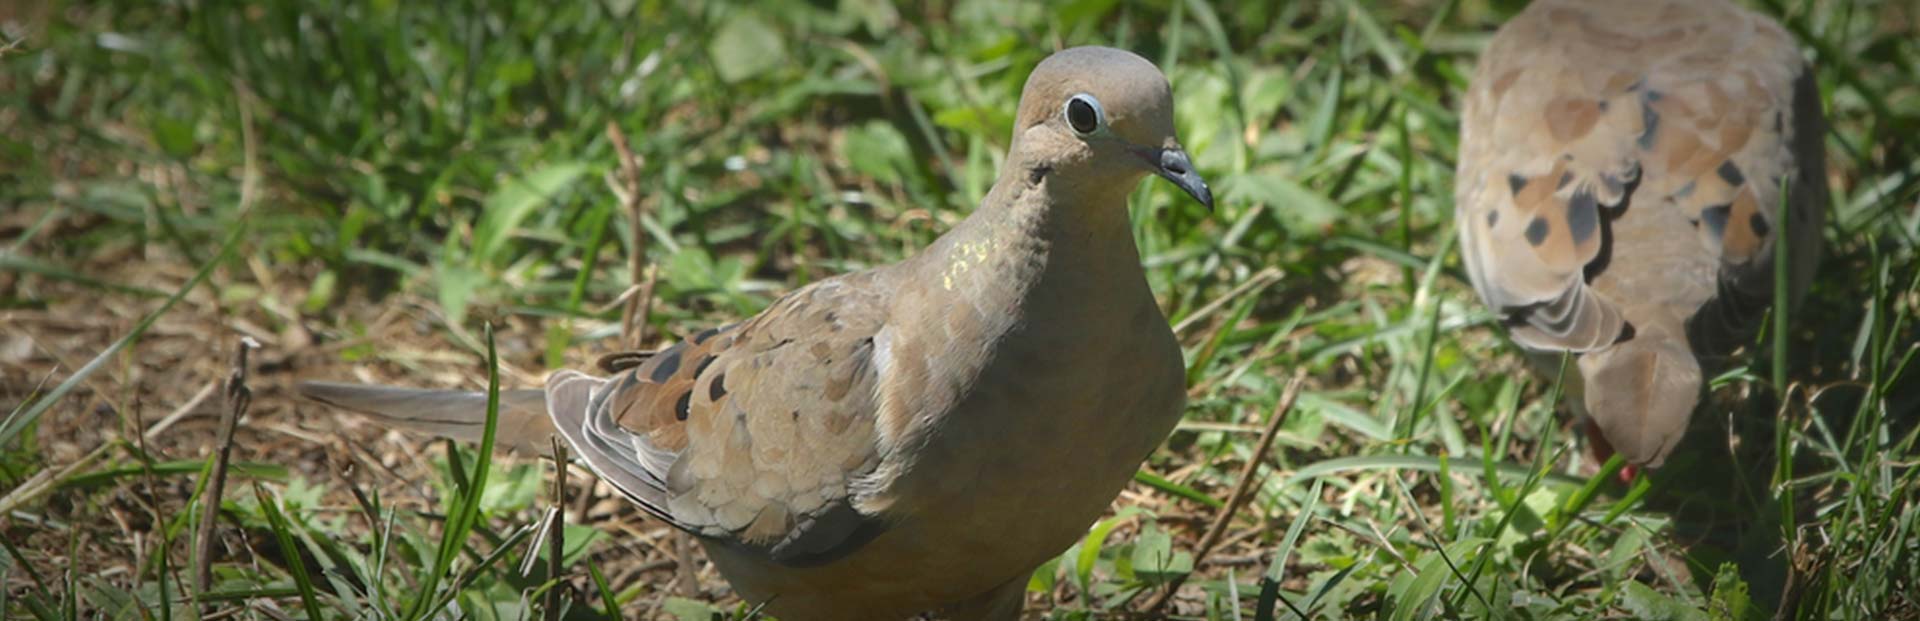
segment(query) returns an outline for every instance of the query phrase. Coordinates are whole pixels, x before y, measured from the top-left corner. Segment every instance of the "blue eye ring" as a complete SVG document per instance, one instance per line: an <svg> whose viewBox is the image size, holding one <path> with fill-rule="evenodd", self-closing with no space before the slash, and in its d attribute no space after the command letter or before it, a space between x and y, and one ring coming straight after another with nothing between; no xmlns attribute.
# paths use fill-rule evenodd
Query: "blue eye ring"
<svg viewBox="0 0 1920 621"><path fill-rule="evenodd" d="M1106 126L1106 119L1103 107L1091 94L1079 93L1069 97L1063 105L1063 115L1069 127L1076 133L1082 136L1087 136L1095 133Z"/></svg>

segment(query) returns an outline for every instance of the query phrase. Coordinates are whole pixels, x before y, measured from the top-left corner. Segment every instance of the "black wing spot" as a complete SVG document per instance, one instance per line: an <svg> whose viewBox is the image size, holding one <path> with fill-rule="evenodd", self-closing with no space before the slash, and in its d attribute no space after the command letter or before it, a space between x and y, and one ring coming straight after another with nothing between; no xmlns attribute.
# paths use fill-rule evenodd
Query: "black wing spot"
<svg viewBox="0 0 1920 621"><path fill-rule="evenodd" d="M1529 179L1523 176L1516 174L1511 174L1508 178L1509 187L1512 194L1517 196L1528 185Z"/></svg>
<svg viewBox="0 0 1920 621"><path fill-rule="evenodd" d="M1575 244L1580 244L1592 237L1598 227L1598 206L1596 198L1590 190L1582 189L1574 193L1569 204L1568 219L1569 232ZM1531 240L1532 231L1528 231Z"/></svg>
<svg viewBox="0 0 1920 621"><path fill-rule="evenodd" d="M682 348L675 348L662 354L663 358L653 370L650 376L650 380L655 383L664 383L678 371L682 356Z"/></svg>
<svg viewBox="0 0 1920 621"><path fill-rule="evenodd" d="M1648 91L1643 98L1642 109L1643 131L1637 141L1640 148L1644 150L1651 149L1655 143L1660 122L1659 113L1652 107L1651 103L1660 100L1659 92Z"/></svg>
<svg viewBox="0 0 1920 621"><path fill-rule="evenodd" d="M1493 228L1497 224L1500 215L1498 209L1494 210L1489 210L1486 215L1486 225L1489 229Z"/></svg>
<svg viewBox="0 0 1920 621"><path fill-rule="evenodd" d="M691 395L691 391L684 391L675 403L675 415L677 420L684 421L688 419L690 415Z"/></svg>
<svg viewBox="0 0 1920 621"><path fill-rule="evenodd" d="M1569 185L1573 181L1574 177L1573 172L1564 172L1556 184L1556 190L1563 189Z"/></svg>
<svg viewBox="0 0 1920 621"><path fill-rule="evenodd" d="M1724 235L1727 222L1730 215L1730 205L1723 204L1708 207L1702 211L1701 219L1714 237L1720 237Z"/></svg>
<svg viewBox="0 0 1920 621"><path fill-rule="evenodd" d="M1757 237L1764 238L1770 234L1771 227L1767 220L1759 213L1750 214L1749 224L1753 232Z"/></svg>
<svg viewBox="0 0 1920 621"><path fill-rule="evenodd" d="M696 334L691 338L691 342L696 345L702 344L707 340L721 332L719 328L708 328Z"/></svg>
<svg viewBox="0 0 1920 621"><path fill-rule="evenodd" d="M709 401L718 402L728 394L725 384L725 374L722 373L715 376L709 383Z"/></svg>
<svg viewBox="0 0 1920 621"><path fill-rule="evenodd" d="M1718 175L1730 186L1738 187L1744 184L1745 180L1744 175L1736 164L1731 160L1727 160L1720 165L1717 170Z"/></svg>
<svg viewBox="0 0 1920 621"><path fill-rule="evenodd" d="M1529 223L1524 233L1530 245L1537 247L1543 244L1547 237L1550 231L1550 225L1543 217L1536 216Z"/></svg>
<svg viewBox="0 0 1920 621"><path fill-rule="evenodd" d="M703 356L698 364L696 364L693 374L694 379L700 377L709 366L715 361L716 357L710 354Z"/></svg>

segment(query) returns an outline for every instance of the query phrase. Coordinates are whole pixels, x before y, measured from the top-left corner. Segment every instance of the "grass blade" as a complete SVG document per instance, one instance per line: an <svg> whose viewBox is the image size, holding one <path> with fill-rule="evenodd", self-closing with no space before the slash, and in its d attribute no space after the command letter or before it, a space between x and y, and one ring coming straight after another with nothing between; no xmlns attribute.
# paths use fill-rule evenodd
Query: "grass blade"
<svg viewBox="0 0 1920 621"><path fill-rule="evenodd" d="M479 518L479 505L484 491L495 442L499 408L499 365L492 324L488 323L485 329L488 381L486 417L477 459L470 477L457 476L454 492L449 501L450 508L431 568L421 579L417 598L404 618L423 621L436 613L440 582L447 575ZM459 465L462 459L457 452L449 452L450 465L456 473L461 472Z"/></svg>
<svg viewBox="0 0 1920 621"><path fill-rule="evenodd" d="M10 447L24 429L35 422L49 409L116 355L135 341L161 317L189 293L205 282L214 269L224 261L247 231L246 220L237 222L214 256L202 265L196 273L158 308L148 314L127 333L76 371L30 407L16 416L10 416L0 428L0 447Z"/></svg>
<svg viewBox="0 0 1920 621"><path fill-rule="evenodd" d="M269 494L257 481L253 486L254 495L272 530L279 548L286 556L287 567L293 578L303 606L310 621L319 621L324 619L312 581L307 571L305 556L291 531L292 527L281 511L278 499Z"/></svg>

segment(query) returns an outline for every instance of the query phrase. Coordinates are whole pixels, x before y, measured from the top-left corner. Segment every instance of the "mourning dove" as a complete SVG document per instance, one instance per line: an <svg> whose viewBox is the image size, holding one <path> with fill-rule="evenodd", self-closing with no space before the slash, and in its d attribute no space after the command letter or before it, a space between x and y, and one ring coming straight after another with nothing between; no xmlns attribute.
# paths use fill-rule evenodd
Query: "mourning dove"
<svg viewBox="0 0 1920 621"><path fill-rule="evenodd" d="M793 291L750 320L705 331L662 351L611 356L601 362L609 378L560 370L542 391L509 392L497 428L505 444L537 447L556 429L591 469L646 512L699 537L715 565L742 597L785 621L898 619L929 611L957 619L1016 619L1031 571L1078 539L1175 424L1184 406L1183 356L1143 276L1125 201L1142 176L1159 174L1211 208L1212 194L1175 138L1169 82L1150 62L1122 50L1084 46L1055 53L1033 69L1022 94L1010 150L997 180L976 211L920 253L900 263L827 279ZM301 391L311 398L422 430L457 437L478 437L484 409L483 395L308 382Z"/></svg>
<svg viewBox="0 0 1920 621"><path fill-rule="evenodd" d="M1538 1L1498 30L1482 56L1464 103L1456 194L1456 213L1465 266L1482 301L1504 315L1513 340L1542 359L1572 353L1578 361L1573 403L1631 464L1657 468L1677 444L1703 391L1703 372L1751 338L1772 297L1775 257L1785 239L1793 300L1805 291L1817 261L1828 194L1824 175L1823 122L1816 85L1792 38L1776 22L1724 0ZM1786 222L1775 221L1782 179L1790 181Z"/></svg>

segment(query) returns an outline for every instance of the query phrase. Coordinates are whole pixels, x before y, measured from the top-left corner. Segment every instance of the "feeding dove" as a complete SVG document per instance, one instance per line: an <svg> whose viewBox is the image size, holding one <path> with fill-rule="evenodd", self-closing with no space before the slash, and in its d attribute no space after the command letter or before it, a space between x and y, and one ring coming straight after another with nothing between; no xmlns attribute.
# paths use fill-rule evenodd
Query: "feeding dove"
<svg viewBox="0 0 1920 621"><path fill-rule="evenodd" d="M784 621L898 619L929 612L957 619L1017 619L1032 570L1078 540L1180 418L1185 394L1183 356L1145 280L1128 219L1126 197L1146 174L1162 176L1210 208L1213 197L1174 135L1170 83L1153 64L1127 51L1086 46L1058 52L1033 68L1021 97L1010 149L996 182L975 211L920 253L900 263L823 280L789 293L752 319L705 331L662 351L609 356L601 362L607 377L560 370L543 390L505 392L497 429L501 444L541 447L556 430L592 470L652 516L696 535L735 592ZM308 397L407 427L453 437L478 438L484 416L484 394L306 382L300 389Z"/></svg>
<svg viewBox="0 0 1920 621"><path fill-rule="evenodd" d="M1481 300L1504 316L1513 341L1555 369L1563 352L1574 355L1578 374L1569 369L1570 400L1598 431L1597 452L1616 450L1633 466L1660 467L1681 437L1704 389L1703 378L1753 336L1773 297L1774 263L1785 252L1793 301L1804 293L1816 267L1828 194L1824 171L1824 126L1816 84L1792 37L1772 20L1724 0L1537 1L1498 30L1482 55L1464 102L1456 193L1456 216L1465 267ZM1777 221L1782 180L1787 181L1786 222Z"/></svg>

